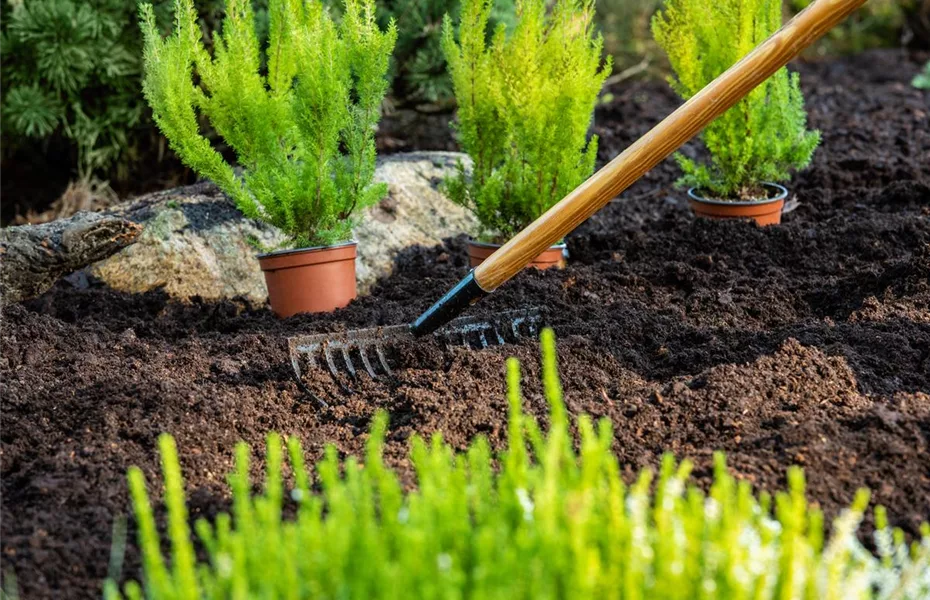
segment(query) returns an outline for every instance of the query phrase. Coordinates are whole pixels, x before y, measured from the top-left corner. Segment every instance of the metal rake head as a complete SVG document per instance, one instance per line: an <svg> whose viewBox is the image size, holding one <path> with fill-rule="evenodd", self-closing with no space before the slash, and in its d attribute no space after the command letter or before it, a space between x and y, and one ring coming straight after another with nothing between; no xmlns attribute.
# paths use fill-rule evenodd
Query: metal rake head
<svg viewBox="0 0 930 600"><path fill-rule="evenodd" d="M303 335L289 338L289 353L294 372L299 382L302 378L302 363L313 369L325 366L334 379L339 383L341 372L356 380L362 370L372 378L377 378L380 374L391 376L392 372L388 359L387 347L395 343L415 339L407 325L363 329L338 333ZM524 337L537 335L541 318L539 310L535 308L498 313L490 317L459 317L428 337L440 339L447 346L459 345L476 349L516 342Z"/></svg>

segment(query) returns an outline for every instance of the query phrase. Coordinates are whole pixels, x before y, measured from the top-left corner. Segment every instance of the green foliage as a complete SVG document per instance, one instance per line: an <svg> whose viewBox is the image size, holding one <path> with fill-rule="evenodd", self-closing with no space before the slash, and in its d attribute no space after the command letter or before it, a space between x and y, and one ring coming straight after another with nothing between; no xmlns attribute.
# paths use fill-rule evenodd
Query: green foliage
<svg viewBox="0 0 930 600"><path fill-rule="evenodd" d="M914 87L919 89L930 90L930 61L928 61L923 68L922 72L915 76L911 83Z"/></svg>
<svg viewBox="0 0 930 600"><path fill-rule="evenodd" d="M230 476L234 516L221 515L212 523L200 519L193 525L208 560L197 561L184 502L183 484L174 440L168 435L160 437L171 560L165 559L142 471L130 469L129 480L143 556L144 588L132 582L124 589L128 598L465 598L782 599L925 598L930 591L930 527L924 527L924 539L908 548L900 531L890 531L884 510L876 509L878 559L861 547L855 533L869 498L864 490L834 523L831 539L825 542L823 515L805 500L803 471L795 467L788 471L788 491L754 496L749 484L729 476L722 454L715 457L715 481L707 494L687 483L692 463L664 456L658 476L645 469L630 487L622 483L608 420L595 424L585 415L570 425L562 398L552 331L543 332L542 371L545 395L550 405L548 433L522 411L519 364L511 358L507 370L510 412L507 449L494 458L485 438L477 438L465 454L456 454L437 433L430 443L414 437L409 455L416 471L416 488L405 492L396 474L384 464L382 449L388 422L384 412L375 417L364 460L349 458L341 463L335 448L329 446L313 477L304 464L304 453L296 438L267 437L264 493L252 496L249 447L241 443L236 449L236 471ZM288 497L297 505L293 521L281 518ZM285 449L290 461L291 492L285 490ZM120 597L112 579L105 585L106 598ZM576 451L572 431L580 438Z"/></svg>
<svg viewBox="0 0 930 600"><path fill-rule="evenodd" d="M140 67L137 32L133 22L134 5L123 0L97 0L90 2L79 0L11 0L4 8L2 35L3 130L5 153L16 147L55 136L66 137L77 151L77 173L86 179L96 170L110 167L130 152L133 132L143 119L145 105L137 90Z"/></svg>
<svg viewBox="0 0 930 600"><path fill-rule="evenodd" d="M604 38L604 47L606 52L613 57L615 70L632 74L643 72L648 69L652 72L667 68L662 62L661 51L655 43L650 33L650 21L661 5L663 0L597 0L595 21Z"/></svg>
<svg viewBox="0 0 930 600"><path fill-rule="evenodd" d="M80 181L89 182L101 177L122 182L138 176L139 164L161 160L159 144L142 92L142 37L136 21L137 3L123 0L7 0L3 5L2 37L2 130L4 159L24 150L32 161L42 156L50 163L72 164ZM224 0L196 0L200 26L207 44L218 29ZM159 27L165 29L171 22L171 0L156 0L153 5ZM267 0L254 0L259 37L267 37ZM60 157L61 148L74 156Z"/></svg>
<svg viewBox="0 0 930 600"><path fill-rule="evenodd" d="M142 36L135 19L136 3L122 0L5 0L2 25L3 155L11 155L17 148L46 144L50 138L66 138L74 150L76 171L83 179L94 173L116 180L128 179L139 162L156 160L146 153L154 147L155 131L141 91L142 67ZM392 72L397 74L392 95L402 103L409 96L413 101L447 102L453 94L439 43L442 17L446 12L457 14L460 6L456 0L387 0L377 4L376 19L384 30L393 18L397 20L398 38L392 62ZM214 35L218 35L224 12L224 0L194 0L205 45L210 49ZM268 37L268 0L252 0L258 39L264 44ZM153 0L159 29L170 27L172 0ZM502 0L491 21L513 23L512 0ZM342 0L325 0L331 10L342 14Z"/></svg>
<svg viewBox="0 0 930 600"><path fill-rule="evenodd" d="M1 582L0 580L0 600L19 600L18 586L15 574L11 570L0 573Z"/></svg>
<svg viewBox="0 0 930 600"><path fill-rule="evenodd" d="M597 138L586 139L599 90L610 71L610 60L602 64L602 39L592 33L593 0L558 0L549 12L545 0L518 0L516 6L518 21L511 33L499 24L488 45L486 35L494 0L464 0L459 30L460 40L456 42L451 17L444 19L442 45L449 67L458 107L456 127L462 147L474 162L470 177L462 164L457 175L445 182L449 198L475 212L482 227L481 238L497 241L511 237L585 180L593 171L597 145Z"/></svg>
<svg viewBox="0 0 930 600"><path fill-rule="evenodd" d="M705 129L702 138L711 155L710 165L702 164L678 154L677 159L684 173L682 183L699 187L717 197L743 199L760 198L760 183L787 181L792 170L806 168L820 139L819 133L806 130L806 114L798 76L783 68ZM666 0L665 8L653 19L653 32L657 42L666 52L676 76L670 81L676 92L687 100L781 27L781 0Z"/></svg>
<svg viewBox="0 0 930 600"><path fill-rule="evenodd" d="M393 19L397 24L398 38L392 59L392 74L393 78L392 95L396 100L410 102L449 103L453 97L452 83L441 47L441 37L442 21L445 14L458 15L460 11L460 0L382 0L378 5L378 21L384 27ZM511 28L514 23L514 13L513 0L500 0L495 6L490 20L492 29L500 22Z"/></svg>
<svg viewBox="0 0 930 600"><path fill-rule="evenodd" d="M213 180L247 216L266 220L286 232L293 247L330 244L350 238L353 213L379 200L387 192L385 184L373 184L375 161L374 134L387 84L385 73L397 33L392 25L383 33L375 23L373 0L347 0L341 24L337 26L319 1L271 0L268 11L268 44L264 57L260 50L252 6L248 0L229 0L222 34L214 39L213 57L202 44L192 0L176 0L177 29L172 37L161 39L150 4L141 7L145 44L143 89L158 125L182 160L201 175ZM240 178L200 132L198 113L207 118L214 129L236 153L243 172Z"/></svg>
<svg viewBox="0 0 930 600"><path fill-rule="evenodd" d="M815 54L830 56L857 53L870 48L895 47L900 46L904 24L904 14L903 5L914 0L871 0L843 22L828 32L814 47ZM788 4L792 12L798 12L811 4L814 0L789 0Z"/></svg>

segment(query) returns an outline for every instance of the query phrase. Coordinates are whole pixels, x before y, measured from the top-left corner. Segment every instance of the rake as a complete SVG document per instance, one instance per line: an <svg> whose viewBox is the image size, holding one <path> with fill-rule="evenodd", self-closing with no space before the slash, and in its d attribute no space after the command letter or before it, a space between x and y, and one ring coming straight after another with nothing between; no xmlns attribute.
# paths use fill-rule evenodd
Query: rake
<svg viewBox="0 0 930 600"><path fill-rule="evenodd" d="M337 382L342 372L356 379L362 369L373 379L381 375L393 376L384 346L385 342L394 343L406 336L413 337L408 324L329 334L303 335L289 338L289 351L294 372L300 381L302 376L302 362L306 362L309 368L326 368ZM541 317L539 310L534 308L498 313L490 317L461 317L453 320L432 334L447 347L458 345L468 348L482 348L516 342L527 336L538 334Z"/></svg>
<svg viewBox="0 0 930 600"><path fill-rule="evenodd" d="M864 4L867 0L816 0L736 64L726 71L490 256L411 324L358 330L341 333L298 336L289 339L290 355L295 374L300 382L303 361L311 368L325 365L336 380L341 371L354 378L359 376L358 363L371 378L391 373L385 350L386 345L423 337L432 334L445 341L454 339L471 348L518 341L523 335L536 335L540 318L538 310L503 313L489 319L455 318L464 310L510 279L543 251L561 239L698 133L714 119L722 114L846 17Z"/></svg>

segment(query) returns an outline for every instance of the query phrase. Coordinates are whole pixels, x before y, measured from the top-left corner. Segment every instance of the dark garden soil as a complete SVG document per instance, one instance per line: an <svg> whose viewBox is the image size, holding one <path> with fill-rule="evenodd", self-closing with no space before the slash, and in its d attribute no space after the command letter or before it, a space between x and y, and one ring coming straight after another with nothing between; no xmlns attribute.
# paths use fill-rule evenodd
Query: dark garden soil
<svg viewBox="0 0 930 600"><path fill-rule="evenodd" d="M811 122L825 137L811 168L792 183L800 205L780 227L761 229L749 223L695 221L672 184L677 168L668 161L568 238L571 263L563 272L525 272L473 309L476 314L537 305L558 334L561 378L570 412L612 419L616 432L615 450L629 476L667 451L696 460L696 480L707 483L713 450L725 450L732 470L762 489L779 489L789 464L805 466L810 496L832 516L864 485L909 534L930 514L930 93L906 85L924 57L881 51L842 61L801 66ZM194 516L213 514L226 503L224 476L230 470L233 443L244 439L258 449L270 429L299 436L315 458L329 442L345 454L361 452L374 410L390 411L388 459L410 479L405 454L410 435L440 432L458 449L480 433L499 446L505 434L504 359L513 354L523 361L527 410L544 418L536 341L482 351L447 350L433 341L399 348L395 381L363 379L352 396L342 398L326 373L313 373L307 383L333 406L326 411L309 402L290 376L285 339L290 334L404 322L416 315L466 272L463 240L454 238L443 247L410 249L398 259L396 272L372 293L333 315L277 321L267 310L252 311L237 302L178 304L156 293L132 297L97 287L79 290L63 282L42 298L4 310L2 339L2 569L15 572L25 598L94 597L107 570L113 518L128 511L124 474L129 465L140 465L152 482L157 472L156 438L166 430L177 437ZM597 112L602 157L608 159L678 104L662 83L635 83L613 90L614 100ZM125 574L136 576L137 555L131 545Z"/></svg>

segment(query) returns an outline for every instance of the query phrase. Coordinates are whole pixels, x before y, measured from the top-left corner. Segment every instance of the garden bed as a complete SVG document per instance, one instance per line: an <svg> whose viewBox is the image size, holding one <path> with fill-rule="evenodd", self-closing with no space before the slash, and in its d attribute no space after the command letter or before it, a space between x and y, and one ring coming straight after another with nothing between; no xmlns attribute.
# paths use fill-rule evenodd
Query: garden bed
<svg viewBox="0 0 930 600"><path fill-rule="evenodd" d="M912 534L930 511L930 97L906 85L925 57L894 51L801 67L811 122L825 137L811 168L792 183L801 205L778 227L763 229L745 223L694 221L681 193L672 188L677 169L669 160L567 239L572 261L564 272L526 272L472 309L474 314L538 305L559 339L560 370L569 411L612 419L616 433L615 449L629 476L667 451L695 459L697 481L709 481L712 450L725 449L732 471L763 489L780 488L790 463L805 467L811 496L832 516L864 485L888 508L892 521ZM243 438L258 451L268 430L297 435L316 458L328 442L347 454L361 453L372 414L381 407L392 416L385 456L409 478L406 450L410 435L441 433L460 449L479 433L499 445L506 434L504 359L514 354L523 361L527 411L544 417L536 341L471 353L426 342L397 349L395 380L362 380L346 398L324 372L312 373L306 383L332 406L324 411L308 400L291 377L286 344L287 335L404 322L429 305L466 272L464 240L460 237L435 248L412 248L399 257L396 272L369 295L330 316L276 320L268 310L252 311L237 302L178 304L157 293L131 296L98 287L62 283L42 298L3 310L2 407L2 568L16 573L24 597L94 597L107 570L113 518L128 511L125 472L134 463L153 481L158 469L155 438L166 430L177 438L194 516L210 515L226 505L225 475L231 468L233 443ZM619 86L596 116L603 160L613 156L678 104L661 82ZM130 545L128 569L139 560Z"/></svg>

